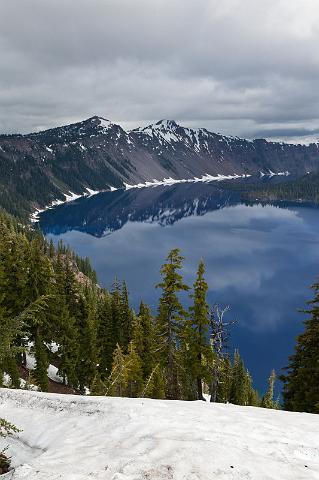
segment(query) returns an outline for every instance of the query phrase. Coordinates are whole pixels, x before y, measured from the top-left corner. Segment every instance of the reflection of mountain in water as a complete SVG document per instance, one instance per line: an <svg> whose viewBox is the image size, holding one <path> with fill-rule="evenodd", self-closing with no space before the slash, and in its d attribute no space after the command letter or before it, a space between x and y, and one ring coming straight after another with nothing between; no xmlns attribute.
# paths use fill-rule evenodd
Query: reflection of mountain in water
<svg viewBox="0 0 319 480"><path fill-rule="evenodd" d="M240 191L242 183L256 183L256 179L237 180L237 188L231 191L227 184L211 183L185 183L172 186L160 186L148 188L124 190L101 193L88 198L84 197L70 203L64 204L40 214L40 227L44 233L61 234L71 230L82 231L97 237L101 237L120 229L129 221L133 222L156 223L162 226L172 225L183 218L191 216L201 216L208 212L238 203L241 195ZM277 183L283 181L279 177L259 179L258 183ZM234 186L233 180L230 186Z"/></svg>
<svg viewBox="0 0 319 480"><path fill-rule="evenodd" d="M82 231L98 237L103 236L121 228L129 221L136 222L156 223L162 226L171 225L185 217L203 215L209 211L219 209L238 202L240 198L239 192L231 192L221 188L217 184L190 183L166 187L162 186L150 188L124 190L102 193L89 198L83 198L68 204L64 204L52 210L48 210L41 215L40 226L44 233L62 234L69 230Z"/></svg>

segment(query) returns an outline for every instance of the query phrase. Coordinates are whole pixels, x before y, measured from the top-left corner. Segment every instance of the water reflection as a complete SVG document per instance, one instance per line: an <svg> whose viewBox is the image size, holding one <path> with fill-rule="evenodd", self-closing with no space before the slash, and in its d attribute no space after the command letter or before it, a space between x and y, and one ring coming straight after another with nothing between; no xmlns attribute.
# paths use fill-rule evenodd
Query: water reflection
<svg viewBox="0 0 319 480"><path fill-rule="evenodd" d="M301 327L302 316L296 312L312 294L308 288L319 272L319 211L313 208L297 206L247 205L239 203L239 193L227 191L217 185L187 184L178 186L114 192L102 194L51 210L41 216L41 227L50 239L62 239L81 255L90 257L101 281L106 286L110 285L115 275L127 281L133 302L136 306L142 298L156 308L158 292L154 288L161 263L171 248L180 247L185 258L184 278L190 285L193 281L199 259L203 257L207 267L207 278L210 286L209 301L231 305L231 314L239 320L239 326L234 330L233 343L240 348L260 387L272 367L278 369L285 365L296 335Z"/></svg>

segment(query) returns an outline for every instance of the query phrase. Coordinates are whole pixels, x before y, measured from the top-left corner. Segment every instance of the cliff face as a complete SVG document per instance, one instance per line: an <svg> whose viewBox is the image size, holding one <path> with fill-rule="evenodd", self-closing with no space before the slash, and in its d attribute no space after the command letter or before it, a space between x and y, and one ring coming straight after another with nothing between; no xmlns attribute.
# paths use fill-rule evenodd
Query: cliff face
<svg viewBox="0 0 319 480"><path fill-rule="evenodd" d="M188 179L208 174L215 175L253 174L288 171L293 174L301 175L307 172L319 171L319 143L308 146L277 143L260 140L249 141L235 137L228 137L209 132L205 129L195 129L185 128L172 121L163 120L147 127L126 132L120 126L100 117L93 117L85 121L36 133L21 135L0 136L0 204L6 208L23 206L27 210L50 203L54 199L63 199L68 192L82 193L86 188L97 190L155 180L160 180L170 177L177 179Z"/></svg>

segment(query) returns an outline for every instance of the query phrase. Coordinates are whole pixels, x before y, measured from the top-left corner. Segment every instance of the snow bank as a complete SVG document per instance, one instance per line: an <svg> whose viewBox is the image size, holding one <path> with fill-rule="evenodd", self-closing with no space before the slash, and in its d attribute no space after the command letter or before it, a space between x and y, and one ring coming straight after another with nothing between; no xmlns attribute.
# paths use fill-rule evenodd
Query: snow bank
<svg viewBox="0 0 319 480"><path fill-rule="evenodd" d="M190 183L207 182L228 180L235 179L252 177L248 174L238 175L239 174L230 175L223 175L219 174L215 176L209 174L205 174L200 177L196 177L187 179L174 179L171 177L160 180L147 181L143 183L132 185L125 183L124 184L126 190L134 188L140 188L162 186L170 186L181 183Z"/></svg>
<svg viewBox="0 0 319 480"><path fill-rule="evenodd" d="M105 479L110 480L211 480L215 479L280 480L314 480L319 478L319 416L209 403L99 397L84 397L2 389L0 393L0 417L4 416L23 430L17 438L1 439L1 445L8 444L16 469L12 479L71 480Z"/></svg>

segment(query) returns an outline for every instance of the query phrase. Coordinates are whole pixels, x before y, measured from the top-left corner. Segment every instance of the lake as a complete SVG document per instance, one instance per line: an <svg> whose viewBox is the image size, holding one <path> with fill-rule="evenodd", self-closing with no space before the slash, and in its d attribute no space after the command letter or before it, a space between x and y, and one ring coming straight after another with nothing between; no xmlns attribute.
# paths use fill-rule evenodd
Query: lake
<svg viewBox="0 0 319 480"><path fill-rule="evenodd" d="M137 307L141 299L148 303L155 313L159 294L154 285L160 280L159 269L170 249L179 247L185 258L183 273L185 280L189 285L193 283L199 260L203 257L207 269L206 276L209 286L208 300L211 304L230 305L228 319L237 320L238 324L232 328L231 347L239 349L258 389L263 390L271 369L278 371L287 364L288 355L292 352L296 335L301 332L304 315L297 312L313 296L309 286L316 280L319 273L319 209L309 206L289 204L274 205L246 204L241 202L239 192L229 191L217 183L191 183L107 192L59 206L40 214L40 227L47 237L56 243L60 240L69 245L81 256L88 256L97 272L100 284L110 288L115 277L127 282L132 305Z"/></svg>

